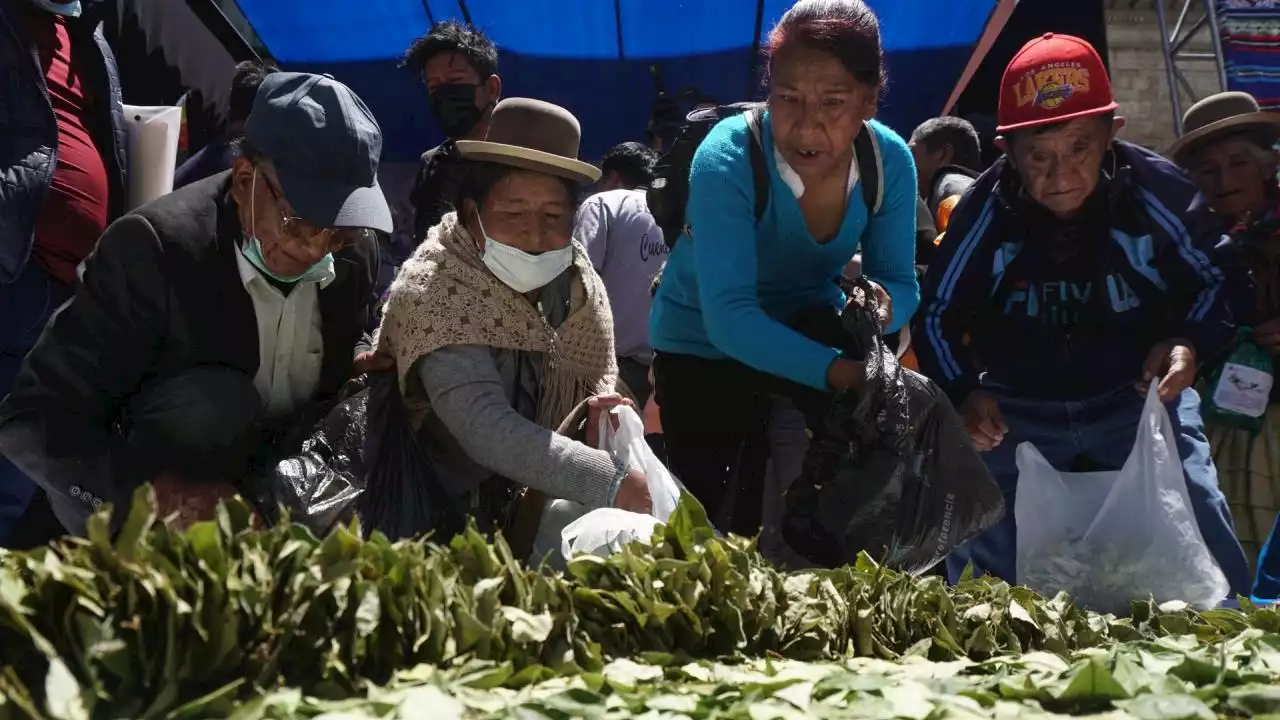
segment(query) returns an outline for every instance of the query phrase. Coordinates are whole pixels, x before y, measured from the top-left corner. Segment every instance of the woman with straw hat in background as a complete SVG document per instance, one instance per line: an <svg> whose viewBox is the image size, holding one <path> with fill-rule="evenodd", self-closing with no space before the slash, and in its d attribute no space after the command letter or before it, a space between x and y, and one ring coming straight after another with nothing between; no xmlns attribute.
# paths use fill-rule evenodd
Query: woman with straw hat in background
<svg viewBox="0 0 1280 720"><path fill-rule="evenodd" d="M1238 297L1233 302L1236 321L1253 336L1242 336L1273 358L1280 356L1280 190L1277 183L1277 154L1273 147L1280 136L1280 115L1261 111L1256 100L1245 92L1224 92L1202 100L1185 113L1183 133L1167 154L1190 173L1232 240L1230 246L1252 282L1232 283ZM1279 388L1272 388L1269 400L1259 392L1257 412L1266 404L1265 413L1252 428L1215 418L1215 412L1206 412L1206 422L1222 488L1236 522L1238 536L1251 562L1255 560L1280 508L1280 419ZM1218 383L1206 389L1206 400L1221 404ZM1266 358L1258 354L1257 365L1270 365ZM1270 367L1262 367L1258 373L1273 372Z"/></svg>
<svg viewBox="0 0 1280 720"><path fill-rule="evenodd" d="M600 170L578 159L580 125L566 109L538 100L511 98L495 106L485 141L458 141L457 152L469 163L455 212L447 213L401 270L392 287L378 339L377 353L393 358L420 441L447 492L486 530L505 530L514 547L523 541L512 537L516 495L526 487L568 506L561 527L584 509L612 506L647 513L651 504L646 478L605 452L556 432L582 402L590 400L594 412L623 401L614 392L617 376L611 313L604 287L583 247L571 239L580 187L600 179ZM544 532L559 543L559 527Z"/></svg>

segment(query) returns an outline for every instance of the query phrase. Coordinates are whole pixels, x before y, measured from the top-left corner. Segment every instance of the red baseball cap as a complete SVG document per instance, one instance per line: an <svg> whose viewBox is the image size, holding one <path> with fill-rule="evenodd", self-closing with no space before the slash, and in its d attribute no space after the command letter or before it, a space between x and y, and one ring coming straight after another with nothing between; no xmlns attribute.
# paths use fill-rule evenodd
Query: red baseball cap
<svg viewBox="0 0 1280 720"><path fill-rule="evenodd" d="M1002 78L998 114L998 133L1002 135L1016 130L1108 113L1117 109L1107 71L1097 51L1086 41L1077 37L1048 33L1025 44L1008 65Z"/></svg>

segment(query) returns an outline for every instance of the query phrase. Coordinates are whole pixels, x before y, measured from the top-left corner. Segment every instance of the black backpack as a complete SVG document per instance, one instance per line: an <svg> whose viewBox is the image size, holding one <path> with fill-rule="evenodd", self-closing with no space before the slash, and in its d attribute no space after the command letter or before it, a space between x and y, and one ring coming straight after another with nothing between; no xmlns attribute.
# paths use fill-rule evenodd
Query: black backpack
<svg viewBox="0 0 1280 720"><path fill-rule="evenodd" d="M648 209L663 232L664 241L668 248L673 248L678 237L688 230L685 214L689 191L689 175L694 155L702 141L716 124L727 118L745 113L751 136L750 155L755 191L755 219L758 224L766 210L770 194L770 180L763 146L761 121L765 107L763 103L746 102L695 110L688 115L669 151L661 157L655 168L655 179L647 192ZM855 154L869 216L878 214L883 194L882 162L877 142L871 129L866 125L854 140Z"/></svg>

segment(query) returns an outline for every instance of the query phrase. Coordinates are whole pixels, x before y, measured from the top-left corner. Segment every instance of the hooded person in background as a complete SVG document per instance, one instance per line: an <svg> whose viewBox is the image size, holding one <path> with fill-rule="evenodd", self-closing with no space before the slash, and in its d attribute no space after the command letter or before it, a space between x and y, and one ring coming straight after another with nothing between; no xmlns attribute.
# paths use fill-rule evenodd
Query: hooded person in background
<svg viewBox="0 0 1280 720"><path fill-rule="evenodd" d="M99 0L12 0L0 4L0 66L7 69L0 111L0 214L0 399L9 391L21 364L55 310L72 296L77 267L91 251L105 227L123 212L126 162L123 107L116 63L98 22L109 7ZM35 493L37 487L6 459L0 456L0 547L4 543Z"/></svg>
<svg viewBox="0 0 1280 720"><path fill-rule="evenodd" d="M1060 472L1084 462L1103 469L1120 469L1132 451L1151 382L1157 381L1171 420L1192 507L1205 541L1235 593L1248 594L1249 570L1212 462L1194 384L1197 357L1214 357L1234 335L1224 289L1224 273L1208 256L1221 239L1220 227L1193 183L1180 169L1157 154L1114 138L1121 126L1106 70L1094 47L1077 37L1049 34L1027 43L1006 68L999 101L1000 143L1007 155L978 179L951 216L950 227L927 274L913 335L921 370L947 391L1005 496L1007 514L1001 522L951 555L946 566L953 582L972 561L978 570L1017 583L1015 502L1019 473L1014 449L1029 441Z"/></svg>
<svg viewBox="0 0 1280 720"><path fill-rule="evenodd" d="M950 115L927 120L915 129L909 143L916 163L920 197L926 206L929 225L939 234L945 233L950 215L960 199L980 174L981 156L980 139L974 127L966 120ZM918 248L917 262L926 266L933 252L933 247Z"/></svg>
<svg viewBox="0 0 1280 720"><path fill-rule="evenodd" d="M175 172L174 190L231 168L235 158L239 156L239 140L244 134L245 124L250 113L259 87L266 76L277 70L276 66L256 61L245 61L237 64L232 81L228 113L224 131L221 137L202 148L183 163Z"/></svg>
<svg viewBox="0 0 1280 720"><path fill-rule="evenodd" d="M186 186L113 222L87 260L74 298L57 313L23 365L13 390L0 406L0 450L44 491L23 516L21 544L30 548L61 532L82 533L88 516L107 502L118 510L128 508L134 488L152 482L162 518L176 512L183 523L212 518L217 500L234 494L236 483L273 442L274 431L292 429L313 405L333 396L350 375L356 344L372 310L375 267L371 231L390 231L391 213L376 178L383 137L370 111L349 88L325 76L282 72L264 79L246 126L246 138L232 170ZM126 513L116 512L112 522L117 528Z"/></svg>
<svg viewBox="0 0 1280 720"><path fill-rule="evenodd" d="M646 189L653 181L658 152L635 141L614 146L601 161L602 178L598 185L602 191L586 199L577 214L574 235L587 249L591 262L604 281L612 309L620 377L639 404L643 405L652 390L649 379L652 351L649 341L648 319L652 301L651 288L669 252L662 233L648 209Z"/></svg>
<svg viewBox="0 0 1280 720"><path fill-rule="evenodd" d="M477 29L454 22L442 22L434 25L428 33L414 42L405 54L403 66L414 72L427 86L433 120L446 137L445 142L423 154L411 198L415 211L413 243L420 243L445 214L456 209L464 172L455 144L458 140L484 140L492 112L501 95L502 84L498 74L498 52L492 41Z"/></svg>

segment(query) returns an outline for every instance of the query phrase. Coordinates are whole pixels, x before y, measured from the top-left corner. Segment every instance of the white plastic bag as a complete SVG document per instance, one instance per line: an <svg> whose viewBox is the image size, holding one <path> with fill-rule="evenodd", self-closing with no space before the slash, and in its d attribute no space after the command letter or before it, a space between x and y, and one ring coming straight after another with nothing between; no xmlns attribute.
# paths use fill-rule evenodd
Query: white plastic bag
<svg viewBox="0 0 1280 720"><path fill-rule="evenodd" d="M571 558L580 554L593 554L604 557L620 551L627 544L637 540L646 541L650 540L661 521L652 516L613 508L600 508L583 515L564 528L561 537L561 553L564 558Z"/></svg>
<svg viewBox="0 0 1280 720"><path fill-rule="evenodd" d="M1048 597L1065 591L1082 606L1096 611L1127 615L1132 601L1154 597L1158 602L1181 600L1203 609L1216 607L1229 593L1229 584L1205 543L1192 510L1171 421L1153 382L1140 420L1135 445L1121 471L1066 474L1053 469L1031 442L1019 445L1015 454L1019 471L1015 513L1017 524L1017 581Z"/></svg>
<svg viewBox="0 0 1280 720"><path fill-rule="evenodd" d="M653 452L644 438L643 421L630 406L620 405L601 415L598 428L600 449L608 451L628 466L643 473L647 479L652 502L652 514L648 515L612 508L594 509L570 523L561 533L561 554L565 559L584 553L606 556L619 550L630 541L651 539L655 526L666 521L675 510L682 492L680 485ZM610 417L618 419L618 429L614 429Z"/></svg>
<svg viewBox="0 0 1280 720"><path fill-rule="evenodd" d="M601 413L599 424L600 449L608 450L628 466L643 473L647 479L653 504L651 515L664 523L675 510L682 492L680 486L668 470L655 455L645 439L643 421L633 408L625 405L620 405L611 409L608 414ZM618 420L619 427L616 431L610 421L611 416Z"/></svg>

